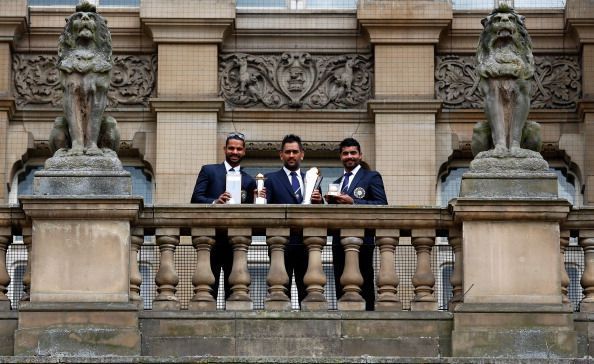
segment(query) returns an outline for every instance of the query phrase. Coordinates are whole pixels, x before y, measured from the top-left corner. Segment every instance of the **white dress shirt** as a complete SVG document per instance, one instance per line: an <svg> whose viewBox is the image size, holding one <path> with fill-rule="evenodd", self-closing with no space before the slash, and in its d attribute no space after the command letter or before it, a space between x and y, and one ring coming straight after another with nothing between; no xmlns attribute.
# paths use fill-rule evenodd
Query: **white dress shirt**
<svg viewBox="0 0 594 364"><path fill-rule="evenodd" d="M304 184L300 171L300 169L297 170L293 172L295 172L296 172L298 181L299 181L300 187L300 191L302 196L304 196ZM289 181L289 184L292 185L291 173L292 171L288 170L287 168L283 166L283 169L286 174Z"/></svg>
<svg viewBox="0 0 594 364"><path fill-rule="evenodd" d="M357 172L360 170L361 166L360 164L351 171L351 176L349 177L349 181L347 186L347 190L348 188L352 182ZM345 169L343 172L343 177L341 181L341 185L339 191L342 191L343 189L343 185L345 180L344 176L347 172L348 173Z"/></svg>

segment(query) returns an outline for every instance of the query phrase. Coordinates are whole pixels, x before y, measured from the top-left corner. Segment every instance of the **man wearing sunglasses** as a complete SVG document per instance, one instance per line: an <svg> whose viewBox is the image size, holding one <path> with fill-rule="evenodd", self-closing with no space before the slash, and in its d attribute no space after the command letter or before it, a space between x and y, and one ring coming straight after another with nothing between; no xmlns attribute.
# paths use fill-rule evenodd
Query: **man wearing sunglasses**
<svg viewBox="0 0 594 364"><path fill-rule="evenodd" d="M227 135L224 148L225 156L224 163L204 165L199 172L190 203L225 204L233 197L226 191L226 174L232 172L239 172L241 176L241 196L233 196L237 199L241 198L241 203L253 203L256 186L256 181L241 169L240 163L245 156L245 136L240 133L234 132ZM219 283L220 270L223 269L224 276L225 300L230 296L231 291L228 279L231 272L233 260L233 250L228 238L226 230L216 230L216 242L211 251L211 266L216 280L212 288L214 297L216 300Z"/></svg>

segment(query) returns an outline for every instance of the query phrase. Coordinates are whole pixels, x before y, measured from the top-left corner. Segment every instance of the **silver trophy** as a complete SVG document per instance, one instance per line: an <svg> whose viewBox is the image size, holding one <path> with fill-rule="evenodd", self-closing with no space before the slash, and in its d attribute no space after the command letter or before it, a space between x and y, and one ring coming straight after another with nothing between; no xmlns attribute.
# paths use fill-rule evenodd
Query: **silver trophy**
<svg viewBox="0 0 594 364"><path fill-rule="evenodd" d="M305 177L304 186L305 184L305 189L304 198L302 204L311 204L311 197L314 190L318 189L323 178L320 171L317 167L312 167L306 172Z"/></svg>

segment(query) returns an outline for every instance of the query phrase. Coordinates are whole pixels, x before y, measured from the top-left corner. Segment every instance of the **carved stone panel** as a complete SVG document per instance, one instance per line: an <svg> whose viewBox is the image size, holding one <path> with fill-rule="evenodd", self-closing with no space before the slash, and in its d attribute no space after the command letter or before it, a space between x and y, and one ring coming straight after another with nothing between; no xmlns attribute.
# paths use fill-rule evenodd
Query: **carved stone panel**
<svg viewBox="0 0 594 364"><path fill-rule="evenodd" d="M535 64L536 68L531 87L531 109L573 109L581 95L581 70L576 56L535 56ZM444 107L452 109L467 108L483 108L483 96L478 86L480 78L476 72L476 58L472 56L463 56L449 55L436 58L435 85L436 97L442 99Z"/></svg>
<svg viewBox="0 0 594 364"><path fill-rule="evenodd" d="M348 54L333 56L323 56L306 53L287 53L280 55L257 55L241 53L221 54L219 68L220 93L229 108L271 108L275 109L288 108L319 109L360 109L365 107L365 102L372 97L373 73L372 55Z"/></svg>
<svg viewBox="0 0 594 364"><path fill-rule="evenodd" d="M54 55L15 54L12 59L14 94L18 107L37 106L61 107L63 93L56 64L58 57ZM142 55L120 55L115 57L111 75L111 82L108 94L108 108L114 108L128 106L139 106L148 107L148 101L155 89L156 80L157 60L156 56Z"/></svg>

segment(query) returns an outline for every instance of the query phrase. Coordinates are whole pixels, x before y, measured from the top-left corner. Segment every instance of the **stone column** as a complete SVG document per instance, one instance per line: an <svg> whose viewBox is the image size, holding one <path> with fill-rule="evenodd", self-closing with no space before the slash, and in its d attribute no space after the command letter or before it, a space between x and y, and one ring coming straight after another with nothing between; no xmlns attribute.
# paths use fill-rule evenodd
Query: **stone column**
<svg viewBox="0 0 594 364"><path fill-rule="evenodd" d="M140 228L133 228L131 232L130 257L130 301L136 305L140 311L143 309L143 300L140 294L140 287L142 283L142 278L139 267L139 252L144 241L144 229Z"/></svg>
<svg viewBox="0 0 594 364"><path fill-rule="evenodd" d="M402 303L397 295L399 280L395 266L396 261L395 250L398 245L400 232L396 229L376 229L376 244L379 248L380 252L380 264L379 273L377 278L378 296L375 305L375 311L398 311L402 310Z"/></svg>
<svg viewBox="0 0 594 364"><path fill-rule="evenodd" d="M305 227L303 232L304 238L304 244L308 250L308 264L307 271L304 277L304 282L308 293L301 303L302 310L307 311L324 311L328 309L328 303L324 293L327 279L323 269L322 254L323 249L327 242L327 233L325 228L309 228Z"/></svg>
<svg viewBox="0 0 594 364"><path fill-rule="evenodd" d="M594 312L594 231L582 229L580 230L579 243L584 252L584 271L580 281L583 291L584 297L580 303L580 312Z"/></svg>
<svg viewBox="0 0 594 364"><path fill-rule="evenodd" d="M417 261L415 273L412 278L412 282L414 287L415 296L411 304L411 311L436 311L438 307L438 303L434 293L435 277L431 265L431 253L432 249L435 244L435 230L429 229L414 229L412 232L412 244L416 250Z"/></svg>
<svg viewBox="0 0 594 364"><path fill-rule="evenodd" d="M560 265L561 284L561 288L562 300L563 304L572 305L568 295L568 291L570 283L570 278L567 272L565 265L565 254L566 250L569 245L570 234L569 230L562 230L560 233L560 260L559 267Z"/></svg>
<svg viewBox="0 0 594 364"><path fill-rule="evenodd" d="M365 301L360 293L363 282L363 277L360 271L359 264L359 250L363 242L364 233L363 229L341 229L340 236L342 237L341 242L345 252L345 263L343 273L340 279L340 283L343 287L344 293L337 303L338 309L342 311L361 311L365 310Z"/></svg>
<svg viewBox="0 0 594 364"><path fill-rule="evenodd" d="M251 279L248 268L247 256L247 252L251 243L251 239L252 233L250 228L229 228L228 233L229 238L234 251L233 256L233 264L229 279L229 283L231 286L232 293L227 300L226 305L226 310L253 310L253 303L250 296L250 292L249 288L251 283Z"/></svg>
<svg viewBox="0 0 594 364"><path fill-rule="evenodd" d="M399 1L365 1L360 3L357 13L358 21L369 32L370 42L374 45L375 65L375 99L367 103L374 116L376 157L375 169L380 170L385 183L388 200L391 204L404 205L431 205L435 203L435 182L437 173L436 158L436 114L440 108L441 102L434 97L434 66L435 46L438 42L440 33L451 23L452 17L451 3L424 0L403 0Z"/></svg>
<svg viewBox="0 0 594 364"><path fill-rule="evenodd" d="M289 232L289 228L266 228L267 243L270 254L270 266L267 278L268 292L265 302L265 310L291 310L291 305L290 300L287 294L285 285L290 281L284 263L284 253L286 245L288 241Z"/></svg>
<svg viewBox="0 0 594 364"><path fill-rule="evenodd" d="M151 100L151 106L157 114L157 150L155 174L157 188L155 198L155 203L185 203L189 202L199 169L204 164L218 162L220 146L217 142L217 131L218 113L223 109L223 102L218 96L218 47L235 18L235 2L231 0L204 0L193 2L191 6L184 0L169 0L165 6L161 0L143 0L140 5L140 17L143 24L150 32L154 41L158 46L158 94L156 99Z"/></svg>
<svg viewBox="0 0 594 364"><path fill-rule="evenodd" d="M453 312L458 304L463 302L463 261L462 238L461 230L457 229L453 229L449 231L449 237L448 241L454 253L454 265L452 274L450 280L452 287L452 297L449 302L448 307L450 312Z"/></svg>
<svg viewBox="0 0 594 364"><path fill-rule="evenodd" d="M216 300L213 296L211 286L215 283L215 279L210 262L211 250L215 242L215 228L192 228L192 242L197 254L196 267L192 279L192 283L194 287L194 295L189 303L188 310L212 311L216 310Z"/></svg>
<svg viewBox="0 0 594 364"><path fill-rule="evenodd" d="M179 282L179 278L175 268L175 262L174 255L176 248L179 244L179 228L158 228L156 231L156 244L158 245L160 253L159 267L155 279L158 294L155 298L152 306L153 310L180 310L180 301L176 296L177 286Z"/></svg>
<svg viewBox="0 0 594 364"><path fill-rule="evenodd" d="M0 201L7 202L8 195L7 186L11 165L7 164L13 161L7 159L8 149L8 131L9 123L15 111L15 101L12 96L12 54L11 50L16 40L26 31L28 13L27 0L3 0L0 9Z"/></svg>
<svg viewBox="0 0 594 364"><path fill-rule="evenodd" d="M7 250L12 240L11 227L0 227L0 311L6 311L10 310L11 306L9 298L6 294L8 291L8 287L11 281L9 273L7 269L6 260L6 256Z"/></svg>

